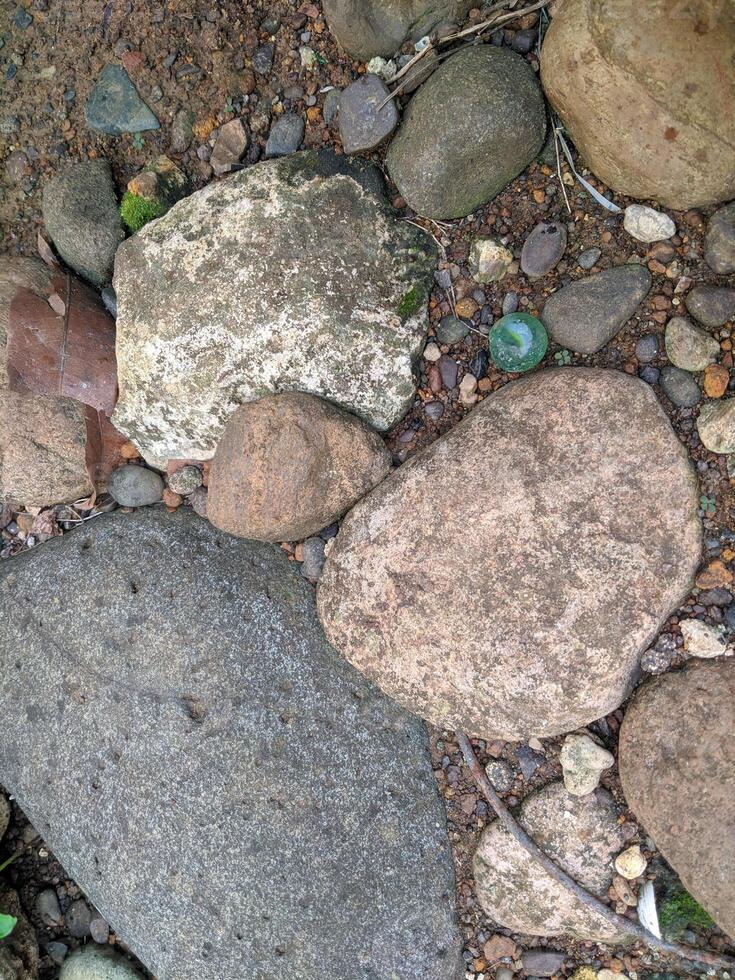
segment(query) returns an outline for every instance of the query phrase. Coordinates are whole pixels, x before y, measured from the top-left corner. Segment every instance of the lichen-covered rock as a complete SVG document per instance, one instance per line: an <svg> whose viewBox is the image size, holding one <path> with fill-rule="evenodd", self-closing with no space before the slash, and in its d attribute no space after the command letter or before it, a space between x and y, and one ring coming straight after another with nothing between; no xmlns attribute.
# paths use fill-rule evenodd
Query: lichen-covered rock
<svg viewBox="0 0 735 980"><path fill-rule="evenodd" d="M376 56L391 57L408 37L418 40L443 22L461 23L473 4L473 0L325 0L324 9L330 31L345 50L356 59L367 61Z"/></svg>
<svg viewBox="0 0 735 980"><path fill-rule="evenodd" d="M619 747L619 769L626 800L688 891L699 902L726 933L735 937L735 739L735 658L712 661L695 661L677 673L667 673L640 688L628 709L621 729Z"/></svg>
<svg viewBox="0 0 735 980"><path fill-rule="evenodd" d="M264 541L304 540L335 521L388 474L392 459L381 438L355 417L314 396L301 393L283 393L241 406L230 419L218 446L209 475L207 516L216 527L238 536Z"/></svg>
<svg viewBox="0 0 735 980"><path fill-rule="evenodd" d="M328 646L315 616L313 591L279 548L223 535L185 508L170 514L159 508L105 516L34 551L0 563L0 660L13 663L22 649L23 669L7 671L0 689L0 715L3 719L0 782L11 791L60 861L110 925L154 975L213 980L280 976L311 980L337 977L382 980L457 980L461 945L454 914L454 883L443 809L435 784L424 727L374 688Z"/></svg>
<svg viewBox="0 0 735 980"><path fill-rule="evenodd" d="M6 366L6 352L11 303L20 290L27 290L38 296L48 296L52 271L38 259L1 256L0 261L0 499L33 506L42 506L83 497L92 492L92 486L86 465L86 438L85 407L72 399L14 392L9 390Z"/></svg>
<svg viewBox="0 0 735 980"><path fill-rule="evenodd" d="M614 0L564 0L551 23L542 47L541 76L545 93L591 170L613 189L632 197L655 200L677 211L727 200L735 196L735 169L732 164L735 141L735 9L731 4L702 0L672 4L664 0Z"/></svg>
<svg viewBox="0 0 735 980"><path fill-rule="evenodd" d="M580 939L610 942L620 941L623 936L601 916L584 904L546 871L511 835L499 822L495 820L483 833L473 861L473 868L479 902L486 913L494 920L512 931L541 936L564 934ZM527 797L521 805L518 820L531 838L575 880L589 891L603 899L612 881L612 860L624 843L612 797L602 789L581 797L570 795L560 781L549 785Z"/></svg>
<svg viewBox="0 0 735 980"><path fill-rule="evenodd" d="M108 286L111 280L116 250L125 236L118 208L116 193L109 162L104 159L95 159L75 163L55 176L45 185L43 195L43 212L44 224L60 256L68 266L96 287Z"/></svg>
<svg viewBox="0 0 735 980"><path fill-rule="evenodd" d="M697 485L685 452L649 386L617 371L570 368L541 372L510 384L481 404L455 428L393 473L349 512L329 553L318 591L319 612L330 641L396 700L434 723L485 737L516 739L571 731L616 709L631 689L641 654L688 591L699 560L701 536ZM453 501L439 515L436 501Z"/></svg>
<svg viewBox="0 0 735 980"><path fill-rule="evenodd" d="M206 459L212 457L224 426L238 404L283 390L302 390L325 397L380 429L390 428L409 407L416 388L412 369L425 340L427 324L426 302L433 280L435 248L429 237L396 217L387 203L377 169L349 163L329 152L306 151L258 164L191 195L125 243L118 252L114 279L118 302L117 341L120 398L114 418L116 426L130 437L150 462L174 458Z"/></svg>
<svg viewBox="0 0 735 980"><path fill-rule="evenodd" d="M464 216L493 198L531 162L542 147L546 129L546 112L542 94L533 70L523 57L505 48L484 45L469 47L445 61L421 87L409 104L400 127L389 148L386 159L387 167L401 194L415 211L432 218L450 218Z"/></svg>

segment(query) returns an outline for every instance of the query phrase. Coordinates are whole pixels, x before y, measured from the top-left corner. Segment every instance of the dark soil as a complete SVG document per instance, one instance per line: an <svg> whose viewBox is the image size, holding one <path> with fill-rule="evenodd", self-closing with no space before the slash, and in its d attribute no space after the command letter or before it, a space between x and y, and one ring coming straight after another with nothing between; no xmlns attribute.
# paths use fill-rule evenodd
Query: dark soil
<svg viewBox="0 0 735 980"><path fill-rule="evenodd" d="M327 86L343 86L358 75L358 66L337 49L320 14L320 4L267 0L108 0L0 0L0 70L4 79L0 106L0 232L3 251L33 255L42 225L40 202L44 180L68 162L104 155L111 161L119 190L150 160L165 152L185 171L194 190L213 179L204 148L216 127L240 115L252 134L246 165L261 157L270 123L283 109L301 114L307 120L305 146L340 148L337 130L326 126L321 111ZM459 402L458 384L475 354L486 347L487 325L500 316L504 295L515 291L525 312L538 313L552 290L587 273L575 264L582 249L597 247L603 252L594 271L634 260L646 264L653 274L654 286L636 315L604 350L593 356L570 355L571 364L599 365L637 375L641 369L634 352L638 337L656 332L662 352L664 324L682 303L689 278L693 284L719 282L702 260L702 238L708 211L672 214L679 230L670 250L638 244L623 231L621 217L608 213L566 175L571 215L565 205L554 161L534 163L495 200L466 220L436 223L416 219L441 242L454 287L452 296L437 285L431 297L431 330L462 298L474 296L477 306L468 340L445 350L460 364L457 387L432 395L424 374L414 407L387 440L398 464L456 424L467 411ZM458 895L468 977L490 977L498 966L485 962L482 945L499 929L478 909L471 874L471 857L479 835L489 818L488 807L469 777L452 734L431 729L433 758L456 860ZM531 284L522 273L483 288L472 281L466 264L471 239L480 232L504 239L518 257L525 238L540 219L565 222L570 237L565 258L552 273ZM730 567L735 558L735 497L724 457L709 453L700 444L695 427L696 409L676 409L656 390L700 477L707 557L721 556ZM64 910L81 894L17 810L1 853L25 852L2 876L20 892L23 906L37 928L42 954L51 940L78 945L64 924L50 930L35 914L35 897L44 888L55 887ZM140 93L160 119L161 129L138 136L108 137L86 128L83 103L104 64L123 62ZM568 951L567 974L582 962L632 973L649 970L687 972L685 965L654 958L647 951L620 952L593 944L515 936L519 947L551 946ZM513 806L532 788L558 776L559 739L548 739L541 749L541 763L527 782L519 775L506 800ZM252 54L271 38L259 27L265 19L280 19L272 71L266 76L252 73ZM29 514L6 514L2 542L3 557L28 546ZM680 646L679 617L696 615L716 623L724 619L721 607L699 605L696 592L663 628ZM192 109L196 117L192 147L181 155L171 151L172 122L180 109ZM614 769L604 775L603 784L613 792L632 839L652 854L652 843L627 811ZM614 753L624 707L592 727ZM518 772L517 745L477 743L483 762L492 756L506 758ZM735 952L721 933L714 929L688 938L700 945ZM479 381L482 398L511 380L490 364L487 377ZM720 332L723 365L732 367L731 323ZM439 399L446 406L442 419L433 423L423 410L426 402ZM302 70L299 47L310 47L319 58L313 71ZM8 166L10 153L22 149L29 161L22 175ZM595 187L623 208L627 201L595 181ZM54 977L57 968L45 954L40 977ZM565 357L552 343L544 363L553 365ZM18 8L34 18L25 30L15 25ZM404 204L391 187L395 205ZM660 355L652 366L667 363Z"/></svg>

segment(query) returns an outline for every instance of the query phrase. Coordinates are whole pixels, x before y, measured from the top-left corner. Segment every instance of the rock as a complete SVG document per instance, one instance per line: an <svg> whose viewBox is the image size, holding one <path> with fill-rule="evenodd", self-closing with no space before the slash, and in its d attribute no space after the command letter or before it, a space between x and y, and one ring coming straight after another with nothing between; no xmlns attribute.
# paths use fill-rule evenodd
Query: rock
<svg viewBox="0 0 735 980"><path fill-rule="evenodd" d="M56 893L51 887L43 890L37 895L35 905L36 912L43 922L44 926L56 926L60 924L63 917L58 898Z"/></svg>
<svg viewBox="0 0 735 980"><path fill-rule="evenodd" d="M94 159L73 164L49 181L44 187L42 211L45 226L61 258L81 276L97 287L106 286L111 282L115 252L125 236L118 208L116 194L109 162L103 159Z"/></svg>
<svg viewBox="0 0 735 980"><path fill-rule="evenodd" d="M103 69L87 100L85 108L85 116L88 126L99 131L113 136L159 129L160 125L156 116L139 96L124 67L109 63Z"/></svg>
<svg viewBox="0 0 735 980"><path fill-rule="evenodd" d="M218 134L209 162L213 169L215 174L219 176L230 171L233 167L239 163L246 151L248 144L248 136L247 131L241 119L235 118L221 127Z"/></svg>
<svg viewBox="0 0 735 980"><path fill-rule="evenodd" d="M720 656L726 653L728 644L725 635L725 627L717 625L711 625L696 619L688 619L680 622L680 627L684 642L685 651L694 657L709 658Z"/></svg>
<svg viewBox="0 0 735 980"><path fill-rule="evenodd" d="M108 481L108 492L119 505L127 507L141 507L155 504L161 500L164 488L164 483L161 477L154 471L141 466L129 464L119 467L113 471Z"/></svg>
<svg viewBox="0 0 735 980"><path fill-rule="evenodd" d="M500 793L505 793L511 790L515 781L515 774L511 766L505 761L498 759L492 759L485 765L485 772L495 789Z"/></svg>
<svg viewBox="0 0 735 980"><path fill-rule="evenodd" d="M56 965L61 965L68 954L68 947L65 943L53 941L46 944L46 951L52 962Z"/></svg>
<svg viewBox="0 0 735 980"><path fill-rule="evenodd" d="M703 382L704 392L708 397L715 398L721 398L726 392L728 388L730 378L729 371L725 366L716 364L710 364L705 368Z"/></svg>
<svg viewBox="0 0 735 980"><path fill-rule="evenodd" d="M714 661L692 661L681 671L669 673L643 684L628 708L620 732L619 769L626 800L686 888L729 936L735 934L735 849L730 845L735 837L735 743L732 738L735 695L735 660L731 658Z"/></svg>
<svg viewBox="0 0 735 980"><path fill-rule="evenodd" d="M560 755L560 762L562 767L565 789L574 795L581 796L588 794L597 788L602 772L615 764L614 756L588 736L571 734L565 738Z"/></svg>
<svg viewBox="0 0 735 980"><path fill-rule="evenodd" d="M109 947L90 945L77 950L64 960L59 976L59 980L142 980L143 976L128 959Z"/></svg>
<svg viewBox="0 0 735 980"><path fill-rule="evenodd" d="M75 938L82 939L89 935L92 918L92 914L87 904L82 898L70 904L72 905L67 909L65 916L65 921L68 933Z"/></svg>
<svg viewBox="0 0 735 980"><path fill-rule="evenodd" d="M366 62L376 56L391 57L408 37L416 41L428 34L443 22L462 23L474 0L325 0L324 9L330 31L345 50L357 60Z"/></svg>
<svg viewBox="0 0 735 980"><path fill-rule="evenodd" d="M37 980L39 973L39 953L38 944L34 928L25 916L17 892L4 888L0 892L0 909L2 913L15 917L17 922L9 937L4 940L0 946L0 979L5 980Z"/></svg>
<svg viewBox="0 0 735 980"><path fill-rule="evenodd" d="M105 308L115 320L117 317L117 300L115 292L112 287L106 287L99 292Z"/></svg>
<svg viewBox="0 0 735 980"><path fill-rule="evenodd" d="M481 237L474 240L471 247L469 257L469 265L471 274L476 281L483 284L502 281L505 277L514 260L513 252L492 238Z"/></svg>
<svg viewBox="0 0 735 980"><path fill-rule="evenodd" d="M388 169L402 196L415 211L431 218L451 218L464 216L492 199L532 161L544 142L546 119L543 98L534 73L524 58L505 48L481 45L468 47L443 63L413 97L406 110L402 124L390 145L386 159Z"/></svg>
<svg viewBox="0 0 735 980"><path fill-rule="evenodd" d="M265 541L300 541L332 523L388 475L392 459L381 438L361 421L329 403L306 393L283 393L240 406L231 417L218 446L209 475L208 517L215 526L238 536Z"/></svg>
<svg viewBox="0 0 735 980"><path fill-rule="evenodd" d="M630 0L564 0L545 37L541 60L541 79L546 95L590 169L612 189L634 198L657 201L676 212L735 198L735 171L732 166L732 147L735 143L735 82L729 68L735 56L735 15L730 5L704 3L671 5Z"/></svg>
<svg viewBox="0 0 735 980"><path fill-rule="evenodd" d="M591 248L583 251L577 258L577 262L580 267L586 270L593 268L603 254L599 248Z"/></svg>
<svg viewBox="0 0 735 980"><path fill-rule="evenodd" d="M469 332L469 326L466 322L451 315L444 316L436 329L436 336L439 343L452 346L465 338ZM438 360L441 355L435 359Z"/></svg>
<svg viewBox="0 0 735 980"><path fill-rule="evenodd" d="M483 944L483 954L485 958L491 965L495 964L504 959L515 959L517 955L518 949L515 942L509 937L500 934L496 934ZM496 974L496 980L500 975L499 970ZM513 976L513 971L510 971L511 977Z"/></svg>
<svg viewBox="0 0 735 980"><path fill-rule="evenodd" d="M252 57L252 67L255 72L261 75L268 75L272 70L275 53L275 45L270 42L258 47Z"/></svg>
<svg viewBox="0 0 735 980"><path fill-rule="evenodd" d="M328 646L316 620L312 590L280 549L223 535L183 507L171 514L162 509L107 515L0 566L2 608L15 610L0 621L0 650L6 659L22 642L24 667L0 693L7 742L0 761L0 778L35 820L56 857L153 975L218 980L227 977L299 975L307 980L372 974L378 980L444 980L459 973L461 942L454 918L454 883L443 809L435 784L424 727L379 693Z"/></svg>
<svg viewBox="0 0 735 980"><path fill-rule="evenodd" d="M646 869L647 863L639 845L634 845L621 852L615 859L615 869L625 880L634 880L642 875Z"/></svg>
<svg viewBox="0 0 735 980"><path fill-rule="evenodd" d="M13 183L20 184L31 172L31 168L30 161L26 153L20 150L14 150L5 158L5 170L8 177Z"/></svg>
<svg viewBox="0 0 735 980"><path fill-rule="evenodd" d="M8 828L11 817L11 806L6 796L0 791L0 839L1 841Z"/></svg>
<svg viewBox="0 0 735 980"><path fill-rule="evenodd" d="M735 202L721 208L710 218L704 244L704 256L705 260L712 270L720 275L727 275L735 272Z"/></svg>
<svg viewBox="0 0 735 980"><path fill-rule="evenodd" d="M651 243L666 240L676 234L676 225L669 216L650 207L638 204L633 204L625 208L623 225L628 234L640 242Z"/></svg>
<svg viewBox="0 0 735 980"><path fill-rule="evenodd" d="M550 296L541 314L541 318L552 337L560 346L579 353L589 354L596 353L616 335L633 315L650 289L652 281L650 273L641 266L630 264L609 269L567 285Z"/></svg>
<svg viewBox="0 0 735 980"><path fill-rule="evenodd" d="M696 327L689 319L677 315L668 322L665 333L665 345L667 354L671 362L677 367L692 372L702 371L709 365L715 362L720 354L720 346L717 340L709 334Z"/></svg>
<svg viewBox="0 0 735 980"><path fill-rule="evenodd" d="M194 465L189 464L179 468L168 476L168 486L173 492L185 497L193 493L202 483L202 472L200 468Z"/></svg>
<svg viewBox="0 0 735 980"><path fill-rule="evenodd" d="M566 961L566 954L558 951L539 948L535 948L524 951L521 960L524 972L529 976L550 977L559 972Z"/></svg>
<svg viewBox="0 0 735 980"><path fill-rule="evenodd" d="M108 942L110 932L108 923L102 917L96 917L91 920L89 927L89 933L94 942L104 944Z"/></svg>
<svg viewBox="0 0 735 980"><path fill-rule="evenodd" d="M347 86L341 93L339 107L339 123L340 135L345 153L349 155L369 152L380 146L393 132L398 124L398 114L394 100L390 99L390 91L383 80L375 74L365 74Z"/></svg>
<svg viewBox="0 0 735 980"><path fill-rule="evenodd" d="M121 202L120 211L123 221L130 232L135 233L147 223L164 214L179 200L188 194L189 184L186 175L168 156L160 155L148 164L128 182L126 191Z"/></svg>
<svg viewBox="0 0 735 980"><path fill-rule="evenodd" d="M697 286L688 293L685 300L685 304L688 311L693 317L706 326L712 328L722 326L725 322L735 318L735 289L712 286Z"/></svg>
<svg viewBox="0 0 735 980"><path fill-rule="evenodd" d="M705 404L699 414L697 421L697 427L700 438L705 447L712 452L723 454L735 453L735 398L729 398L719 402Z"/></svg>
<svg viewBox="0 0 735 980"><path fill-rule="evenodd" d="M299 150L304 137L305 125L302 117L293 113L284 113L272 126L266 145L266 158L274 158L292 154Z"/></svg>
<svg viewBox="0 0 735 980"><path fill-rule="evenodd" d="M319 537L312 537L303 542L303 561L301 567L301 573L303 577L311 581L316 581L320 577L325 561L325 542Z"/></svg>
<svg viewBox="0 0 735 980"><path fill-rule="evenodd" d="M334 122L338 115L341 92L340 88L333 88L325 95L323 110L323 117L327 126L331 126Z"/></svg>
<svg viewBox="0 0 735 980"><path fill-rule="evenodd" d="M502 305L502 311L503 315L509 315L517 311L519 306L519 298L517 293L509 292L504 297Z"/></svg>
<svg viewBox="0 0 735 980"><path fill-rule="evenodd" d="M567 232L564 226L555 222L542 222L536 225L524 243L521 256L521 270L532 279L540 278L554 269L563 256L567 243Z"/></svg>
<svg viewBox="0 0 735 980"><path fill-rule="evenodd" d="M416 390L412 367L424 345L427 327L426 304L433 280L436 252L430 237L397 217L388 205L377 169L323 152L306 151L287 158L259 163L197 192L123 244L116 260L115 287L118 295L117 348L120 395L114 423L152 460L210 458L227 421L239 403L281 390L303 389L325 397L384 431L394 425L410 406Z"/></svg>
<svg viewBox="0 0 735 980"><path fill-rule="evenodd" d="M327 559L318 594L319 613L330 641L353 663L406 707L437 724L483 737L516 740L571 731L616 709L631 688L641 655L667 615L688 592L699 560L698 491L685 453L650 389L637 379L612 371L571 367L540 372L506 386L477 406L461 424L401 466L347 515ZM453 500L455 505L437 521L436 500ZM582 501L594 501L594 520L580 525L586 512Z"/></svg>
<svg viewBox="0 0 735 980"><path fill-rule="evenodd" d="M661 371L659 382L662 390L672 403L678 407L690 408L695 406L701 401L701 392L696 382L687 371L667 365Z"/></svg>
<svg viewBox="0 0 735 980"><path fill-rule="evenodd" d="M640 363L646 364L655 359L659 352L659 341L656 334L645 334L636 342L635 353L636 357Z"/></svg>
<svg viewBox="0 0 735 980"><path fill-rule="evenodd" d="M174 117L171 129L171 152L179 154L183 153L190 147L193 137L193 127L196 120L196 116L194 111L190 109L180 109Z"/></svg>
<svg viewBox="0 0 735 980"><path fill-rule="evenodd" d="M623 938L603 917L585 905L539 865L499 822L495 820L482 834L473 862L473 867L479 903L492 919L512 931L541 936L550 936L562 933L579 939L614 942ZM530 836L574 879L595 895L604 898L612 880L611 861L623 843L622 831L617 823L614 803L609 794L601 790L583 797L569 796L561 782L555 782L525 797L515 817Z"/></svg>

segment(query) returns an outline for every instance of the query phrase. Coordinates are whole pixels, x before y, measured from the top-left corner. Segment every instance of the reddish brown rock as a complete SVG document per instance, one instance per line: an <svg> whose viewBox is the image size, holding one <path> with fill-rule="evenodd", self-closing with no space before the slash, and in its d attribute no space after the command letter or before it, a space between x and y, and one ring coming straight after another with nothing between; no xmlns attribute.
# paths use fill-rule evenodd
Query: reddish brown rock
<svg viewBox="0 0 735 980"><path fill-rule="evenodd" d="M302 540L334 522L388 474L391 458L379 435L358 419L314 395L293 392L270 396L241 406L232 416L219 443L210 471L207 515L214 525L234 535L264 541Z"/></svg>
<svg viewBox="0 0 735 980"><path fill-rule="evenodd" d="M659 0L641 3L636 0L565 0L549 27L542 50L541 77L546 96L564 124L589 168L611 188L635 198L652 199L678 211L735 198L735 172L732 162L735 139L735 76L731 70L735 53L735 10L732 4L705 0L672 4Z"/></svg>
<svg viewBox="0 0 735 980"><path fill-rule="evenodd" d="M621 730L619 748L619 771L627 802L685 886L725 932L735 937L735 726L735 659L690 663L684 670L659 677L642 686L627 711Z"/></svg>
<svg viewBox="0 0 735 980"><path fill-rule="evenodd" d="M597 369L572 368L540 372L506 386L425 451L412 458L358 504L346 518L327 559L317 595L320 615L329 640L355 665L404 706L439 725L488 738L522 739L571 731L616 709L630 690L643 651L690 588L701 550L697 484L683 449L649 386L622 373Z"/></svg>

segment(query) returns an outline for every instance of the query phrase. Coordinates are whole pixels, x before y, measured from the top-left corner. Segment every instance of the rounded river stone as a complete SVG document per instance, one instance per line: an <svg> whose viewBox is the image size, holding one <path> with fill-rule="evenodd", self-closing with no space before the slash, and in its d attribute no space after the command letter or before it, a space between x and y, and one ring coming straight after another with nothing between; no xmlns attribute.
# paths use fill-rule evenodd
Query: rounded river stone
<svg viewBox="0 0 735 980"><path fill-rule="evenodd" d="M436 724L482 736L514 740L569 732L617 709L631 689L640 659L666 618L688 592L699 560L701 535L697 485L686 454L650 388L638 379L601 369L567 368L540 372L505 386L424 452L412 458L357 504L345 519L328 557L318 591L318 609L329 640L353 663L402 704ZM452 500L452 507L437 509L437 501Z"/></svg>

